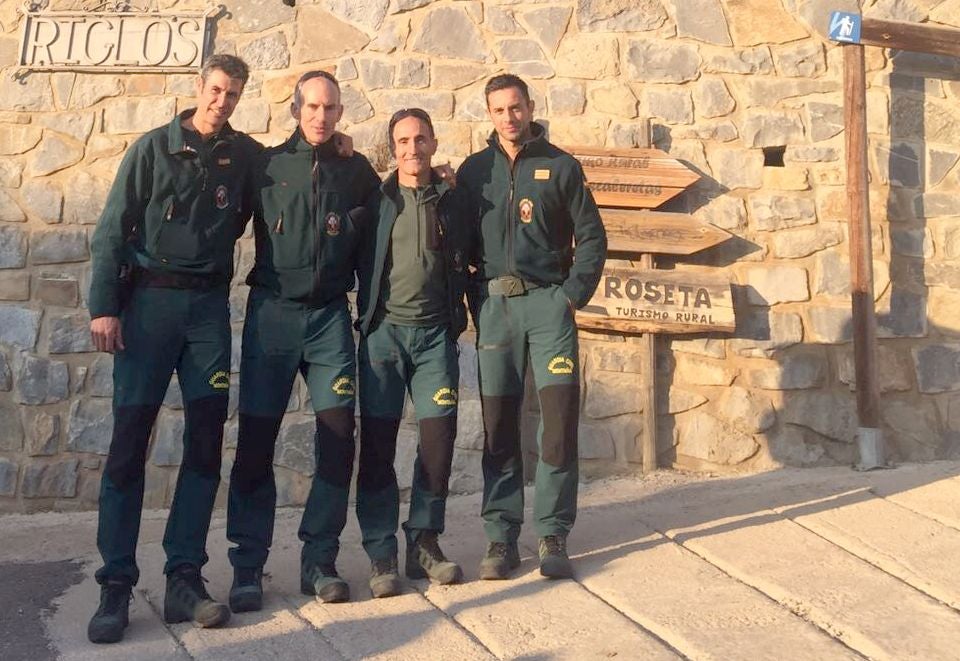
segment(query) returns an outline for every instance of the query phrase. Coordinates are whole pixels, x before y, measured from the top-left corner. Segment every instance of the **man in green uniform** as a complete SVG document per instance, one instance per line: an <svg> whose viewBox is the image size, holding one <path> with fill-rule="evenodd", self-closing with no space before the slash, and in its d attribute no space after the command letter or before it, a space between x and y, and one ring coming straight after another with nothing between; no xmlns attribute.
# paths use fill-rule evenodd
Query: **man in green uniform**
<svg viewBox="0 0 960 661"><path fill-rule="evenodd" d="M565 540L576 517L578 473L579 359L574 310L586 304L598 284L606 254L606 236L595 202L585 183L583 171L575 159L546 140L543 127L532 121L534 106L523 80L505 73L489 80L485 88L487 106L494 128L487 148L469 157L459 169L458 180L469 195L479 224L478 294L473 302L478 330L479 373L485 432L483 459L484 489L482 511L488 547L479 569L483 579L504 579L520 564L517 540L523 518L523 477L520 438L520 418L526 362L530 360L540 403L539 452L535 482L534 516L538 533L541 575L556 578L572 576Z"/></svg>
<svg viewBox="0 0 960 661"><path fill-rule="evenodd" d="M354 286L357 252L364 230L356 211L381 183L367 159L359 154L340 158L332 137L343 110L338 82L324 71L305 73L296 84L291 110L299 125L285 144L266 150L258 178L254 222L257 260L246 282L251 285L244 328L240 380L238 447L229 489L227 538L236 545L228 552L235 571L229 602L234 611L260 610L262 603L262 570L272 541L276 495L272 464L276 439L296 375L300 372L308 386L316 421L316 469L299 531L301 541L301 591L328 603L349 600L349 588L335 569L340 534L345 524L354 453L355 348L346 293Z"/></svg>
<svg viewBox="0 0 960 661"><path fill-rule="evenodd" d="M128 622L128 602L139 575L135 555L143 498L145 461L149 437L172 373L176 369L183 396L185 421L183 460L163 542L167 557L164 617L167 622L188 621L210 628L228 622L228 608L210 599L199 570L208 561L205 545L219 477L223 425L227 414L231 342L228 307L228 289L233 267L233 247L247 207L248 165L257 144L227 124L248 77L248 68L240 58L216 54L206 61L197 83L197 107L179 114L168 126L152 130L135 142L124 158L92 239L93 270L89 302L92 338L97 350L114 353L113 434L101 485L97 542L104 564L95 574L101 586L101 605L87 627L89 640L100 643L119 641Z"/></svg>
<svg viewBox="0 0 960 661"><path fill-rule="evenodd" d="M429 115L419 108L398 110L389 121L388 137L398 166L368 205L374 225L361 263L359 305L361 340L358 354L361 421L361 441L358 480L357 511L365 549L373 562L370 586L375 598L399 593L396 534L399 512L399 494L394 464L397 436L407 391L411 393L419 428L419 442L414 468L409 517L403 526L406 533L406 573L409 578L428 578L441 584L455 583L463 577L459 565L446 559L436 540L444 528L446 498L456 435L459 370L456 339L466 326L466 311L463 301L472 233L466 218L457 212L455 193L430 167L438 145Z"/></svg>

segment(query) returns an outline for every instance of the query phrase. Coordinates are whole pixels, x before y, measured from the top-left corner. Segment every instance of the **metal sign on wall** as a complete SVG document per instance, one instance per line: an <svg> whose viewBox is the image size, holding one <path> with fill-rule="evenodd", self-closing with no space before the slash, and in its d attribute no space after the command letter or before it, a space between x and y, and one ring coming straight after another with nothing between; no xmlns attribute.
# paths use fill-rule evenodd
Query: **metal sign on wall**
<svg viewBox="0 0 960 661"><path fill-rule="evenodd" d="M173 14L128 11L118 12L78 11L48 12L25 12L22 24L19 58L20 69L42 71L68 70L73 71L150 71L181 72L196 71L201 65L208 49L211 18L218 10L204 12L185 12Z"/></svg>

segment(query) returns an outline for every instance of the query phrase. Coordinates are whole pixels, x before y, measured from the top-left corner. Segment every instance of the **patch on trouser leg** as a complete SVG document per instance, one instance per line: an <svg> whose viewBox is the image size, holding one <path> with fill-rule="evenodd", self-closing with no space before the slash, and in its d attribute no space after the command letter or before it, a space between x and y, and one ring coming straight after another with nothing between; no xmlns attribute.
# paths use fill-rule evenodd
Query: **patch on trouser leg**
<svg viewBox="0 0 960 661"><path fill-rule="evenodd" d="M337 407L316 413L316 425L315 448L317 477L328 484L341 488L348 488L352 476L355 448L354 430L355 424L352 408L341 408Z"/></svg>
<svg viewBox="0 0 960 661"><path fill-rule="evenodd" d="M457 419L455 415L421 419L419 423L420 439L420 459L423 483L427 490L433 494L441 496L447 495L457 427Z"/></svg>
<svg viewBox="0 0 960 661"><path fill-rule="evenodd" d="M361 416L360 435L361 439L357 489L368 492L376 492L389 486L395 482L394 465L398 430L401 419Z"/></svg>
<svg viewBox="0 0 960 661"><path fill-rule="evenodd" d="M185 432L184 466L188 467L205 477L218 477L221 464L221 451L224 425L227 415L227 394L218 394L184 402Z"/></svg>
<svg viewBox="0 0 960 661"><path fill-rule="evenodd" d="M577 438L579 418L579 384L564 384L543 387L539 393L543 430L541 442L541 454L543 462L558 467L566 467L578 457Z"/></svg>
<svg viewBox="0 0 960 661"><path fill-rule="evenodd" d="M147 447L151 431L159 409L159 404L141 406L119 406L114 409L114 427L105 470L112 483L120 490L144 477Z"/></svg>
<svg viewBox="0 0 960 661"><path fill-rule="evenodd" d="M512 461L522 461L521 451L519 419L522 397L514 396L489 396L485 395L481 397L485 440L485 456L491 467L501 470Z"/></svg>
<svg viewBox="0 0 960 661"><path fill-rule="evenodd" d="M253 493L271 474L276 440L282 417L263 417L240 414L239 419L238 444L236 456L231 472L230 480L235 489L241 493Z"/></svg>

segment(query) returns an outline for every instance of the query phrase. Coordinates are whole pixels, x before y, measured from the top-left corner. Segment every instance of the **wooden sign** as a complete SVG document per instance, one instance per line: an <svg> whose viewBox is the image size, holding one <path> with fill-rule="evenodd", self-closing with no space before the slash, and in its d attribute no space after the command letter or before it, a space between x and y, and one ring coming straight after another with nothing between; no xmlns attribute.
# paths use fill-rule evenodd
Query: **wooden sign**
<svg viewBox="0 0 960 661"><path fill-rule="evenodd" d="M607 234L609 251L689 255L722 243L732 236L729 232L713 225L684 214L635 210L602 208L600 212Z"/></svg>
<svg viewBox="0 0 960 661"><path fill-rule="evenodd" d="M639 269L607 266L604 270L599 286L588 304L577 312L577 325L581 328L637 333L683 333L713 331L732 331L736 327L730 283L709 268L674 270Z"/></svg>
<svg viewBox="0 0 960 661"><path fill-rule="evenodd" d="M602 149L590 147L570 147L566 149L578 159L583 167L589 186L598 205L602 207L655 208L681 193L686 188L699 180L700 176L685 165L662 151L655 149Z"/></svg>

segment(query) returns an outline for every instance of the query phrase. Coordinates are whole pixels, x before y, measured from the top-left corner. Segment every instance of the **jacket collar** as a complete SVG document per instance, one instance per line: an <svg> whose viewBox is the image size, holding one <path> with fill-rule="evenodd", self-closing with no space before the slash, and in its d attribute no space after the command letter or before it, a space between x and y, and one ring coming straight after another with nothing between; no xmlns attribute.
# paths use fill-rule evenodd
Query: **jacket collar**
<svg viewBox="0 0 960 661"><path fill-rule="evenodd" d="M180 113L174 117L168 125L167 135L168 139L168 150L170 154L175 154L187 151L191 152L195 152L194 148L187 144L187 139L186 132L182 125L183 121L193 116L196 112L196 108L191 108ZM221 129L219 133L212 138L214 146L222 142L234 140L236 133L228 121Z"/></svg>
<svg viewBox="0 0 960 661"><path fill-rule="evenodd" d="M530 125L531 137L521 145L521 149L518 155L521 155L527 152L534 151L540 148L547 142L546 137L546 129L539 123L533 120ZM495 150L505 153L499 142L498 135L494 129L488 138L488 145Z"/></svg>
<svg viewBox="0 0 960 661"><path fill-rule="evenodd" d="M333 138L318 146L311 145L304 137L298 125L284 144L285 150L291 152L311 152L316 151L316 155L322 159L336 157L337 153Z"/></svg>
<svg viewBox="0 0 960 661"><path fill-rule="evenodd" d="M383 195L391 200L395 200L399 192L399 182L398 171L394 169L386 178L381 185L381 191ZM435 188L438 198L441 197L450 190L450 185L433 171L431 171L431 183Z"/></svg>

